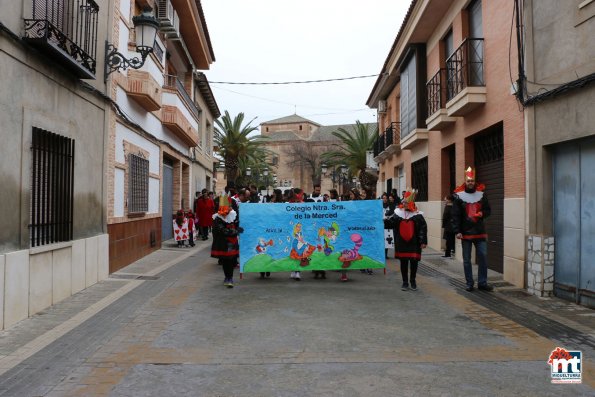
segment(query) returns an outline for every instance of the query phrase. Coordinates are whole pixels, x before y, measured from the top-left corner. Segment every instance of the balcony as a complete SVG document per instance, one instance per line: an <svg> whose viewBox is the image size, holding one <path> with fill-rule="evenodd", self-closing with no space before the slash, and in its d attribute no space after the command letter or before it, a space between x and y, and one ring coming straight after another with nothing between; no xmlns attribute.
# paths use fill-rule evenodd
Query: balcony
<svg viewBox="0 0 595 397"><path fill-rule="evenodd" d="M401 150L410 149L419 144L426 142L428 139L428 129L416 128L407 132L401 131Z"/></svg>
<svg viewBox="0 0 595 397"><path fill-rule="evenodd" d="M401 151L400 138L400 122L391 122L391 124L383 133L379 135L375 142L373 150L374 161L379 163L384 161L391 156L400 152Z"/></svg>
<svg viewBox="0 0 595 397"><path fill-rule="evenodd" d="M449 117L445 107L447 95L446 82L446 68L441 68L426 84L428 117L426 120L427 129L439 131L449 126L456 121L456 117Z"/></svg>
<svg viewBox="0 0 595 397"><path fill-rule="evenodd" d="M126 90L127 95L131 97L147 111L155 111L160 109L162 102L162 91L161 87L155 79L147 71L128 70L128 86Z"/></svg>
<svg viewBox="0 0 595 397"><path fill-rule="evenodd" d="M172 92L176 92L182 100L187 108L192 114L198 122L199 115L199 111L196 105L182 83L177 76L173 75L164 75L164 88Z"/></svg>
<svg viewBox="0 0 595 397"><path fill-rule="evenodd" d="M162 105L162 116L161 118L162 124L172 131L180 139L191 147L197 146L199 141L197 130L192 125L179 107L168 105Z"/></svg>
<svg viewBox="0 0 595 397"><path fill-rule="evenodd" d="M99 7L94 0L81 0L64 2L49 0L32 0L32 19L24 19L25 29L24 40L44 53L54 62L69 70L75 77L83 79L95 79L98 20Z"/></svg>
<svg viewBox="0 0 595 397"><path fill-rule="evenodd" d="M197 146L199 143L198 131L199 111L197 107L186 90L182 82L174 75L164 75L162 115L162 123L187 144L190 146Z"/></svg>
<svg viewBox="0 0 595 397"><path fill-rule="evenodd" d="M484 80L483 51L483 39L468 38L461 45L447 60L446 79L447 77L447 93L446 114L451 117L456 116L463 116L485 103L487 99L487 93Z"/></svg>

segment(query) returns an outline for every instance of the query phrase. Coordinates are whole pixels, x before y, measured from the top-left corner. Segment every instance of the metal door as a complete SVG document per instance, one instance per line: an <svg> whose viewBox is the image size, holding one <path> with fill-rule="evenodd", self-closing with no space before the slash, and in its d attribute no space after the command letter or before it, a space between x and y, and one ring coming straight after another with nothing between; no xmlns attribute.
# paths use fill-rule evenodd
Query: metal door
<svg viewBox="0 0 595 397"><path fill-rule="evenodd" d="M173 167L163 162L163 179L162 202L162 241L168 240L173 238Z"/></svg>
<svg viewBox="0 0 595 397"><path fill-rule="evenodd" d="M475 140L474 144L475 148L476 180L486 186L486 193L491 209L491 215L485 220L486 231L488 235L487 254L488 268L501 273L503 272L504 213L504 171L503 148L503 140L502 123L494 127L492 132L482 135Z"/></svg>
<svg viewBox="0 0 595 397"><path fill-rule="evenodd" d="M583 142L560 145L555 149L553 166L554 180L554 228L555 246L554 287L556 295L568 299L591 306L595 306L595 172L595 139Z"/></svg>

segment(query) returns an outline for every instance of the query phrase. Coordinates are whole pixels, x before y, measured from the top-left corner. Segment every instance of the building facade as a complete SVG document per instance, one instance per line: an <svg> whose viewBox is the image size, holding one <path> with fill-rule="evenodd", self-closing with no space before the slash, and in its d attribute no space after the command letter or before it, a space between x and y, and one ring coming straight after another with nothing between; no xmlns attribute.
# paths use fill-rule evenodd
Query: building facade
<svg viewBox="0 0 595 397"><path fill-rule="evenodd" d="M108 241L106 218L105 144L107 140L107 104L103 97L105 90L103 79L103 44L106 40L109 10L101 1L81 0L75 13L69 7L73 4L35 0L2 1L0 20L0 70L3 90L0 96L0 136L2 140L0 147L0 199L3 204L0 209L0 329L5 328L52 305L108 276Z"/></svg>
<svg viewBox="0 0 595 397"><path fill-rule="evenodd" d="M195 191L205 187L212 188L213 170L213 120L219 116L219 110L204 74L199 70L206 70L215 60L200 0L114 0L110 39L122 53L129 57L137 56L132 18L147 6L151 7L161 25L152 50L141 69L121 69L108 75L108 94L118 107L109 113L107 160L107 193L108 199L107 214L110 272L117 270L161 247L161 242L173 238L172 218L179 208L191 209Z"/></svg>
<svg viewBox="0 0 595 397"><path fill-rule="evenodd" d="M341 128L351 133L355 124L334 125L324 126L297 115L292 115L269 121L260 124L260 131L262 136L267 137L263 142L265 147L272 152L272 167L277 176L275 186L283 190L292 187L300 187L308 194L312 192L314 183L321 183L321 192L326 193L331 189L336 189L340 194L358 184L357 178L339 166L324 166L319 155L331 150L338 150L334 146L342 142L331 133ZM376 123L364 123L371 130L376 127Z"/></svg>
<svg viewBox="0 0 595 397"><path fill-rule="evenodd" d="M509 51L510 31L501 27L510 26L515 3L504 0L413 0L367 103L378 110L380 135L375 149L375 159L379 165L379 191L395 188L401 192L406 186L418 189L418 203L428 222L428 241L431 248L442 249L441 221L444 198L463 182L465 167L476 167L478 182L484 183L493 212L487 222L489 268L502 273L505 280L521 287L525 287L525 205L526 189L524 119L513 90L508 63L516 64L516 51ZM460 242L456 255L461 255Z"/></svg>
<svg viewBox="0 0 595 397"><path fill-rule="evenodd" d="M595 128L595 115L593 108L595 93L595 1L542 2L533 0L517 2L522 27L519 40L523 63L516 63L512 66L521 72L519 97L525 108L528 150L527 155L527 205L528 236L527 287L530 292L542 296L554 294L595 308L595 219L592 214L595 207Z"/></svg>

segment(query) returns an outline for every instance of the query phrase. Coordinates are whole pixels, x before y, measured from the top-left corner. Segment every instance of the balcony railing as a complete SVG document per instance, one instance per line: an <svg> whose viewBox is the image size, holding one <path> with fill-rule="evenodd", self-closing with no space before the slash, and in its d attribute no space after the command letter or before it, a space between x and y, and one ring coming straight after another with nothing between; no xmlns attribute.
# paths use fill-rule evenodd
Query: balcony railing
<svg viewBox="0 0 595 397"><path fill-rule="evenodd" d="M192 99L190 95L186 90L182 82L174 75L164 75L164 88L175 90L179 93L183 100L194 117L198 120L199 116L199 111L196 105Z"/></svg>
<svg viewBox="0 0 595 397"><path fill-rule="evenodd" d="M374 144L373 151L375 157L377 157L388 149L393 145L400 145L400 122L391 122L390 126L386 128L384 132L378 136Z"/></svg>
<svg viewBox="0 0 595 397"><path fill-rule="evenodd" d="M432 115L436 112L445 107L446 97L446 68L441 68L426 84L428 117Z"/></svg>
<svg viewBox="0 0 595 397"><path fill-rule="evenodd" d="M446 72L447 76L447 100L450 100L467 87L478 86L485 86L483 72L483 43L484 39L478 38L467 38L455 52L446 60L447 68Z"/></svg>
<svg viewBox="0 0 595 397"><path fill-rule="evenodd" d="M98 21L99 5L93 0L70 0L66 1L44 0L32 0L32 19L24 19L25 25L25 40L47 52L51 53L53 59L57 61L63 66L74 72L77 77L95 79Z"/></svg>

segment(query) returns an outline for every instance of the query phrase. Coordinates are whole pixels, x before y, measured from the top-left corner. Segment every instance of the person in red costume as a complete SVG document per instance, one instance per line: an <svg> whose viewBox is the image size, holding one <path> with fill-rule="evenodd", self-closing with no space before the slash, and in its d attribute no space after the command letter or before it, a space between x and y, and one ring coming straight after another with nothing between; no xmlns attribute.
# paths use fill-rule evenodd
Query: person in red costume
<svg viewBox="0 0 595 397"><path fill-rule="evenodd" d="M452 219L452 227L456 238L461 240L465 278L466 278L466 291L471 292L474 288L474 283L471 260L471 256L472 246L475 245L478 268L478 289L488 291L492 291L493 287L487 283L487 234L485 230L484 220L492 213L490 207L485 191L485 185L475 182L475 171L469 166L465 172L465 182L455 190L453 196Z"/></svg>
<svg viewBox="0 0 595 397"><path fill-rule="evenodd" d="M200 197L196 201L196 213L198 217L198 222L200 229L201 236L203 241L208 240L209 229L213 224L213 215L215 212L215 204L213 200L209 197L207 189L203 189Z"/></svg>

